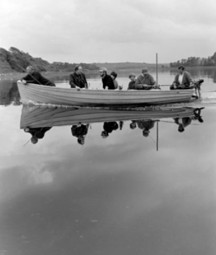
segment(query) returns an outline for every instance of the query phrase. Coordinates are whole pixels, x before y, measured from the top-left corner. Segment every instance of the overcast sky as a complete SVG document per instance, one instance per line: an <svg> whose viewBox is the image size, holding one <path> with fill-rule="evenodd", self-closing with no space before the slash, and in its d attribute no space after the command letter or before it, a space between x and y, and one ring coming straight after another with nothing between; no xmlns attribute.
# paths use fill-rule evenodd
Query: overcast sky
<svg viewBox="0 0 216 255"><path fill-rule="evenodd" d="M159 63L169 62L174 61L191 56L206 57L213 55L216 50L216 0L63 0L59 1L47 0L0 0L0 46L8 50L12 46L16 47L21 50L28 53L34 57L40 57L51 62L58 61L75 63L84 62L121 62L126 61L155 63L155 54L158 53L159 59Z"/></svg>

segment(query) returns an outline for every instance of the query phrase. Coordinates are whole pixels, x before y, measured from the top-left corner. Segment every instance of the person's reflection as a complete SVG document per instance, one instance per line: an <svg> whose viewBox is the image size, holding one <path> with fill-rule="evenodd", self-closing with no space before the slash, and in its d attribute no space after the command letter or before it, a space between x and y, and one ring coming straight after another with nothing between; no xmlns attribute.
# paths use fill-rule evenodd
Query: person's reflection
<svg viewBox="0 0 216 255"><path fill-rule="evenodd" d="M175 122L178 126L178 131L180 132L184 132L185 128L191 124L192 120L190 117L185 117L181 118L175 118L174 120Z"/></svg>
<svg viewBox="0 0 216 255"><path fill-rule="evenodd" d="M32 136L30 140L31 140L32 144L34 144L38 143L38 140L43 138L46 132L52 128L50 127L48 127L34 128L27 127L23 130L26 132L30 133Z"/></svg>
<svg viewBox="0 0 216 255"><path fill-rule="evenodd" d="M11 102L14 102L14 105L19 105L21 104L20 99L20 95L18 89L17 83L15 82L13 82L13 85L9 92L8 96L9 96Z"/></svg>
<svg viewBox="0 0 216 255"><path fill-rule="evenodd" d="M174 117L174 121L178 126L178 131L180 132L184 132L186 127L190 125L191 124L193 120L198 120L201 124L203 121L203 120L201 116L201 110L205 108L203 106L202 108L198 108L194 109L194 116L192 117L175 118Z"/></svg>
<svg viewBox="0 0 216 255"><path fill-rule="evenodd" d="M77 140L78 144L83 145L84 145L85 141L85 136L86 136L88 132L89 124L84 124L80 123L76 125L72 125L71 130L71 132L73 136L77 137Z"/></svg>
<svg viewBox="0 0 216 255"><path fill-rule="evenodd" d="M204 122L201 115L201 110L202 110L205 108L203 107L199 108L196 108L194 111L194 120L198 120L200 123Z"/></svg>
<svg viewBox="0 0 216 255"><path fill-rule="evenodd" d="M12 102L15 105L20 105L20 95L18 89L17 83L15 82L10 81L6 80L0 80L0 105L4 105L7 106L11 104Z"/></svg>
<svg viewBox="0 0 216 255"><path fill-rule="evenodd" d="M131 122L129 126L130 126L130 130L131 128L132 130L136 128L137 127L136 120L131 120Z"/></svg>
<svg viewBox="0 0 216 255"><path fill-rule="evenodd" d="M111 132L112 134L112 131L117 130L119 126L117 122L113 121L114 122L104 122L103 127L104 130L101 132L101 136L104 138L108 137Z"/></svg>
<svg viewBox="0 0 216 255"><path fill-rule="evenodd" d="M154 126L155 121L154 121L150 119L148 120L140 120L136 121L137 123L138 129L139 127L142 131L142 133L144 137L148 137L150 133L150 128L151 130Z"/></svg>
<svg viewBox="0 0 216 255"><path fill-rule="evenodd" d="M123 128L124 122L123 121L119 121L119 129L122 130Z"/></svg>

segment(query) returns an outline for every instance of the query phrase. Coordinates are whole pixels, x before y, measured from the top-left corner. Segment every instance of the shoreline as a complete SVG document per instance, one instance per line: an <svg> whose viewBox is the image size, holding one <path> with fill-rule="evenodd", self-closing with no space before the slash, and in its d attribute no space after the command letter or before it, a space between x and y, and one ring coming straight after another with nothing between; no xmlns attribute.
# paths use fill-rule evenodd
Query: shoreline
<svg viewBox="0 0 216 255"><path fill-rule="evenodd" d="M114 66L109 66L108 70L109 72L114 71L116 71L119 75L120 76L130 72L139 72L141 67L142 66L139 67L135 65L134 67L120 66L121 65L117 66L112 65ZM69 75L74 71L73 70L69 71L48 71L42 72L40 73L50 79L62 78L67 77L69 78ZM24 72L13 72L9 73L0 73L0 81L3 80L18 80L25 76L27 74ZM194 70L204 70L202 71L209 70L216 70L216 66L186 66L186 69L191 71ZM161 63L158 68L159 73L160 72L171 72L175 71L176 72L177 67L173 67L163 66ZM89 78L99 74L99 70L84 70L85 75ZM148 68L150 72L155 72L156 70L156 65L149 65Z"/></svg>

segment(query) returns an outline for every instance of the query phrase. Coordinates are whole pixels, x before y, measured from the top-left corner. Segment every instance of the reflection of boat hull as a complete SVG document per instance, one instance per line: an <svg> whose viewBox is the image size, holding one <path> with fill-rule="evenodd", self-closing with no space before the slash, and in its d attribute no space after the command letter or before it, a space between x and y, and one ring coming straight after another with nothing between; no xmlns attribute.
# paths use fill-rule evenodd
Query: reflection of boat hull
<svg viewBox="0 0 216 255"><path fill-rule="evenodd" d="M75 108L53 107L49 108L44 106L23 106L20 126L21 128L30 127L34 128L37 127L47 127L56 126L73 125L79 123L94 123L99 122L120 121L133 120L150 119L157 120L163 118L177 118L190 117L194 116L194 108L187 107L181 108L165 108L165 107L155 110L144 110L140 111L132 110L117 110L105 109L83 108Z"/></svg>
<svg viewBox="0 0 216 255"><path fill-rule="evenodd" d="M31 101L38 103L61 105L95 106L103 105L107 106L114 105L118 106L133 105L143 105L164 104L173 103L188 102L192 100L193 90L194 89L162 91L164 90L100 90L82 89L80 90L68 88L62 88L46 86L42 86L34 84L25 85L20 81L18 81L18 87L20 94L22 103L27 103Z"/></svg>

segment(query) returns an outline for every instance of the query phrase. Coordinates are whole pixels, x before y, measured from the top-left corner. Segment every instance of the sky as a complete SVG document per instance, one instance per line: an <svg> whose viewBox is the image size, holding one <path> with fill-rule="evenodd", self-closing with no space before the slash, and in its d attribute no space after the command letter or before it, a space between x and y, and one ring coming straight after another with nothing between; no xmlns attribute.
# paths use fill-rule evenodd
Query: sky
<svg viewBox="0 0 216 255"><path fill-rule="evenodd" d="M201 57L205 57L212 56L216 49L216 0L170 0L63 0L59 1L47 0L0 0L0 47L7 50L12 46L30 54L34 57L40 57L50 62L59 61L63 62L78 63L119 62L140 62L155 63L156 53L158 53L158 63L168 63L192 56Z"/></svg>

